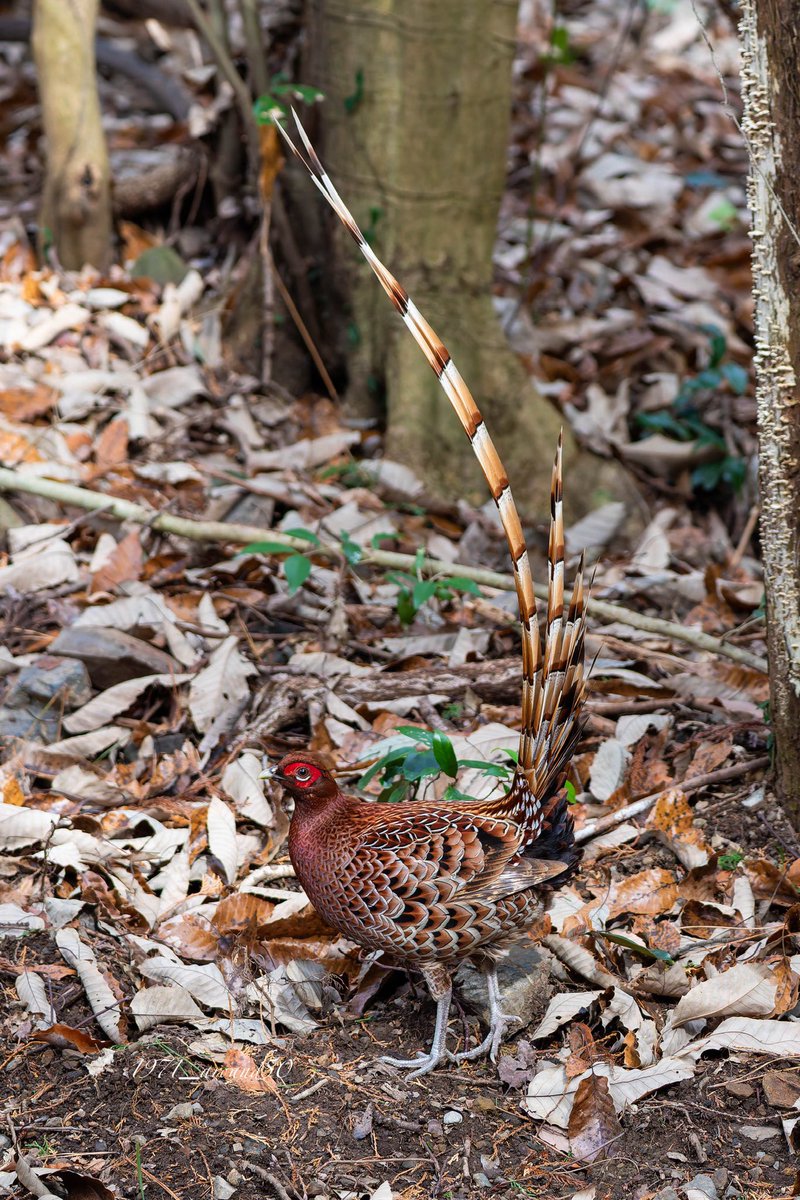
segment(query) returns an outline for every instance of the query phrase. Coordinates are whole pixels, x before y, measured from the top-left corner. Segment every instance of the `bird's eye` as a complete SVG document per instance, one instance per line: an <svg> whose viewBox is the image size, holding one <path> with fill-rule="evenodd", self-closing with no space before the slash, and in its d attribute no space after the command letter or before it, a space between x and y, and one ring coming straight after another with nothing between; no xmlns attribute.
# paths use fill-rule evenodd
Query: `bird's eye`
<svg viewBox="0 0 800 1200"><path fill-rule="evenodd" d="M297 780L304 781L309 779L311 775L310 769L306 766L299 766L295 772L295 777Z"/></svg>

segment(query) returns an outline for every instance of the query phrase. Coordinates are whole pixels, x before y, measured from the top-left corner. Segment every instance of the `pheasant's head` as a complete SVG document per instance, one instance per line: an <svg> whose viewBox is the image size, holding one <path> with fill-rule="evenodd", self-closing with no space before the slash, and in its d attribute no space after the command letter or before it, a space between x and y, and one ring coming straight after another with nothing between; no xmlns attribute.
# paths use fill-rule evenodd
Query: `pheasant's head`
<svg viewBox="0 0 800 1200"><path fill-rule="evenodd" d="M308 753L291 753L286 755L265 774L270 778L281 784L290 792L296 803L311 800L319 802L330 800L338 794L339 789L329 770L320 758Z"/></svg>

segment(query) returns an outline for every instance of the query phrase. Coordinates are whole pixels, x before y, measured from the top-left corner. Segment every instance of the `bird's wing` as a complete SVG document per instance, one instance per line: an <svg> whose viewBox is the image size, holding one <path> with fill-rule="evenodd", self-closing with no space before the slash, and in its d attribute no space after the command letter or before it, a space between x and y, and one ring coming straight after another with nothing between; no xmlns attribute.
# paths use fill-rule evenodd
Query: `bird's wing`
<svg viewBox="0 0 800 1200"><path fill-rule="evenodd" d="M482 812L479 805L459 809L446 805L400 805L396 814L378 813L359 841L347 871L362 886L362 896L389 891L394 899L391 916L409 921L420 915L417 906L429 907L439 904L468 904L475 900L491 902L533 886L563 870L564 865L520 856L523 834L514 821Z"/></svg>

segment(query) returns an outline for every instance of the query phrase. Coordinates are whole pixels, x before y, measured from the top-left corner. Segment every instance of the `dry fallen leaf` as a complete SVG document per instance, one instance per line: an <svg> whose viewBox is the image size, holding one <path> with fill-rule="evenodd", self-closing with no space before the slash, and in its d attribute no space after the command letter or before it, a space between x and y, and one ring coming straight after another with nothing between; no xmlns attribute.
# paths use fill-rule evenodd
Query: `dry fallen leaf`
<svg viewBox="0 0 800 1200"><path fill-rule="evenodd" d="M138 530L133 530L118 543L100 567L92 575L91 592L112 592L120 583L140 579L143 563L143 557L140 536Z"/></svg>
<svg viewBox="0 0 800 1200"><path fill-rule="evenodd" d="M576 1091L567 1127L570 1141L570 1149L576 1160L589 1163L613 1153L613 1142L620 1136L622 1129L609 1089L609 1080L604 1076L590 1071L580 1082Z"/></svg>
<svg viewBox="0 0 800 1200"><path fill-rule="evenodd" d="M775 975L764 963L741 963L716 976L697 984L683 997L670 1015L669 1024L675 1027L703 1018L736 1015L750 1017L765 1016L773 1011L778 985Z"/></svg>
<svg viewBox="0 0 800 1200"><path fill-rule="evenodd" d="M674 906L678 898L678 890L677 881L672 873L663 868L653 868L636 874L613 884L608 898L609 914L612 918L624 913L654 916L669 912Z"/></svg>
<svg viewBox="0 0 800 1200"><path fill-rule="evenodd" d="M43 1042L60 1049L69 1048L78 1050L81 1054L94 1054L99 1052L110 1043L103 1041L99 1041L82 1030L74 1028L64 1024L57 1023L47 1028L37 1031L31 1035L31 1040Z"/></svg>
<svg viewBox="0 0 800 1200"><path fill-rule="evenodd" d="M695 823L693 811L684 792L679 788L673 788L668 792L660 797L648 815L646 827L656 832L663 843L669 847L683 865L689 869L704 865L709 861L712 851L701 830Z"/></svg>
<svg viewBox="0 0 800 1200"><path fill-rule="evenodd" d="M278 1094L278 1089L274 1080L262 1069L258 1067L251 1056L242 1050L231 1048L226 1054L222 1074L226 1081L244 1091L252 1093L265 1093Z"/></svg>

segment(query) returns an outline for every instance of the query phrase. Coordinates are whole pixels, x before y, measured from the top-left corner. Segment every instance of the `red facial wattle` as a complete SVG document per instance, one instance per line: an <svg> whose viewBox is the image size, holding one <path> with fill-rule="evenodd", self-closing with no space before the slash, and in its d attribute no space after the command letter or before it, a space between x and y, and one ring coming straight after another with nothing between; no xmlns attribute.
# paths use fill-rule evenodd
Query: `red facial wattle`
<svg viewBox="0 0 800 1200"><path fill-rule="evenodd" d="M311 787L318 782L322 775L321 770L307 762L300 761L286 765L283 769L283 774L289 778L294 786L306 789Z"/></svg>

